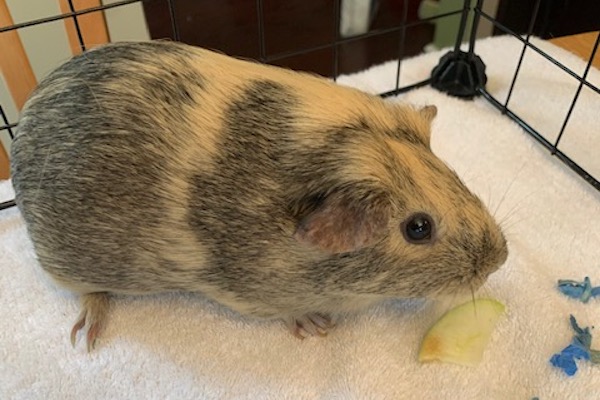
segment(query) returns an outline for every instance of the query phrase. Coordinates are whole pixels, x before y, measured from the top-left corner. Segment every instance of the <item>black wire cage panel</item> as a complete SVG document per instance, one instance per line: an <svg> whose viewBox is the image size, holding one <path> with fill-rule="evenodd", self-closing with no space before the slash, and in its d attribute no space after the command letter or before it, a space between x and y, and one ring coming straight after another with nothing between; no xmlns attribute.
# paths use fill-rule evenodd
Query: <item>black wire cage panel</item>
<svg viewBox="0 0 600 400"><path fill-rule="evenodd" d="M546 18L554 0L534 0L527 16L526 29L518 30L501 22L485 10L486 0L466 0L451 10L442 9L431 17L415 18L414 11L417 0L394 0L396 18L374 25L367 32L351 35L340 34L342 0L317 1L320 13L329 16L327 41L318 43L308 43L292 49L269 45L276 38L286 41L272 26L282 24L270 17L269 10L281 6L284 2L272 0L245 0L247 9L253 11L251 28L247 29L244 35L237 55L254 58L260 62L300 69L307 65L301 57L311 55L322 64L316 71L335 80L339 75L352 71L347 68L347 56L354 44L368 42L370 46L377 46L385 42L388 48L387 56L393 55L397 63L394 89L379 94L384 97L394 96L419 87L429 85L448 94L468 100L481 95L502 113L514 121L551 153L595 188L600 190L599 177L595 177L559 148L562 139L582 89L586 88L600 96L600 89L587 79L600 42L600 31L596 37L586 68L582 74L578 74L545 52L530 41ZM577 80L579 84L555 141L549 141L543 133L538 131L511 109L511 99L525 54L533 51ZM97 6L81 8L78 0L62 0L64 12L54 15L0 27L0 35L58 21L71 22L77 47L84 52L92 43L87 43L81 22L86 16L136 4L143 4L147 18L162 23L153 36L186 42L191 42L182 32L182 17L185 0L125 0L113 2L96 2ZM507 97L501 100L486 90L485 62L477 55L476 40L479 25L484 22L493 25L495 33L510 35L522 43L522 49ZM427 32L435 22L445 18L454 18L456 25L453 48L442 57L428 79L407 85L401 85L400 75L403 58L418 53L422 48L414 49L414 32ZM18 121L11 120L0 103L0 134L13 138ZM12 200L0 204L0 209L11 207L16 203ZM202 0L207 7L222 3ZM373 0L375 9L381 1ZM205 29L219 29L218 24ZM195 30L203 30L203 26L195 26ZM245 54L247 48L256 49ZM597 19L600 26L600 14Z"/></svg>

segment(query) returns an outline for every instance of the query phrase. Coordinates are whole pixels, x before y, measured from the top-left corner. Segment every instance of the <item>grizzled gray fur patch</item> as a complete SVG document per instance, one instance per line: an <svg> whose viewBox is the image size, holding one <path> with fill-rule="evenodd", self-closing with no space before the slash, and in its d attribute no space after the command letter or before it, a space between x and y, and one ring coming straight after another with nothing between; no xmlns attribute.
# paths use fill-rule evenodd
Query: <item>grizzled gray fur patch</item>
<svg viewBox="0 0 600 400"><path fill-rule="evenodd" d="M221 150L214 162L220 167L213 175L200 172L192 177L191 192L194 203L190 210L190 224L201 242L210 243L213 250L211 266L207 271L202 271L206 279L222 286L226 290L245 293L263 279L259 264L266 261L265 257L272 243L279 241L284 227L275 225L272 221L290 221L289 216L281 214L285 209L285 192L280 182L286 182L286 171L281 168L281 159L287 150L292 128L291 123L294 104L293 95L277 84L269 81L260 81L250 84L238 100L233 101L225 113L225 126L223 130L222 143L218 146ZM236 185L226 184L235 181Z"/></svg>
<svg viewBox="0 0 600 400"><path fill-rule="evenodd" d="M156 185L166 173L157 162L169 148L173 138L180 133L178 120L181 110L194 104L192 91L203 87L203 78L191 65L184 48L154 42L145 44L117 44L90 51L76 57L49 75L33 93L19 124L13 148L12 170L17 199L27 221L41 261L46 265L54 266L72 279L68 270L71 263L98 267L86 269L88 276L77 274L82 282L126 282L132 270L127 267L136 251L149 245L140 229L156 226L162 218L161 204L168 201ZM62 234L50 237L43 230L49 226ZM124 268L106 268L118 263ZM81 248L88 248L90 252L82 252ZM157 103L170 105L157 107Z"/></svg>

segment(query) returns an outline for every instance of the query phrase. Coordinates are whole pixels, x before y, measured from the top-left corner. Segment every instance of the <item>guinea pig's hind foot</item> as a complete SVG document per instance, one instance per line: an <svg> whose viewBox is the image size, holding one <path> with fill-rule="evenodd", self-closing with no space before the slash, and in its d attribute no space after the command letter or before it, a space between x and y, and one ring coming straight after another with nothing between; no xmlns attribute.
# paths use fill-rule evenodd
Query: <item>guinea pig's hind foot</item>
<svg viewBox="0 0 600 400"><path fill-rule="evenodd" d="M81 300L81 311L71 331L70 339L73 346L75 346L77 333L85 327L87 327L86 337L87 351L89 352L93 349L97 338L104 327L109 307L109 295L105 292L97 292L82 295Z"/></svg>
<svg viewBox="0 0 600 400"><path fill-rule="evenodd" d="M293 335L302 340L308 337L317 335L322 336L326 336L329 330L334 327L335 324L329 315L318 313L310 313L299 317L288 317L284 319L288 328Z"/></svg>

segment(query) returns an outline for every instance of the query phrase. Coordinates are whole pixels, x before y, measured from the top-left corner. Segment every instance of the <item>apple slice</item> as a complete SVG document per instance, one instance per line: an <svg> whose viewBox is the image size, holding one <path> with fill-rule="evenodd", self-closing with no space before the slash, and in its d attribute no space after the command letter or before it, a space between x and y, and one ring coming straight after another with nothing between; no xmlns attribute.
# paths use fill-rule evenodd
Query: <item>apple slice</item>
<svg viewBox="0 0 600 400"><path fill-rule="evenodd" d="M437 361L469 366L475 366L480 362L485 348L496 324L506 307L495 299L477 299L455 307L442 316L430 329L425 336L422 342L418 358L420 362L428 362Z"/></svg>

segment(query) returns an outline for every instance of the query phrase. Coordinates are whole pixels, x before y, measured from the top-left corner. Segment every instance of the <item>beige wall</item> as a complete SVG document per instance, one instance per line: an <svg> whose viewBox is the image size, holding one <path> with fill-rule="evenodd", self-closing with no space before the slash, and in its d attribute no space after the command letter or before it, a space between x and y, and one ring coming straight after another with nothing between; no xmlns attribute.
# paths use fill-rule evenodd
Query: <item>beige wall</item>
<svg viewBox="0 0 600 400"><path fill-rule="evenodd" d="M477 37L479 38L492 36L493 30L493 24L485 18L481 18L479 28L477 33ZM497 12L500 0L486 0L482 6L482 10L490 16L495 17Z"/></svg>

